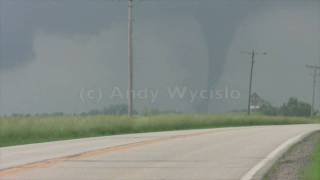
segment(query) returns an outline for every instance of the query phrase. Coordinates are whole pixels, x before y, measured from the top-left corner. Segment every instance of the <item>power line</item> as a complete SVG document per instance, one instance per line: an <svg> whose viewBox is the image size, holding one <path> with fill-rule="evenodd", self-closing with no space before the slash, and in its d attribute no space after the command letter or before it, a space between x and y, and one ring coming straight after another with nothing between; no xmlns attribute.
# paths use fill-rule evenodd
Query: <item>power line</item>
<svg viewBox="0 0 320 180"><path fill-rule="evenodd" d="M128 72L129 76L128 83L128 95L129 93L128 102L128 116L131 117L133 112L133 36L132 38L133 32L133 0L128 0Z"/></svg>
<svg viewBox="0 0 320 180"><path fill-rule="evenodd" d="M307 68L312 70L313 72L313 83L312 98L312 103L310 112L310 116L313 117L314 115L315 98L316 94L317 78L318 74L319 76L320 66L312 65L306 65Z"/></svg>
<svg viewBox="0 0 320 180"><path fill-rule="evenodd" d="M249 116L251 113L251 102L252 92L253 78L253 74L255 59L256 55L267 55L267 53L265 52L260 53L255 51L255 50L254 48L251 52L247 51L240 52L242 53L249 54L251 57L251 64L249 80L249 92L248 105L247 112Z"/></svg>

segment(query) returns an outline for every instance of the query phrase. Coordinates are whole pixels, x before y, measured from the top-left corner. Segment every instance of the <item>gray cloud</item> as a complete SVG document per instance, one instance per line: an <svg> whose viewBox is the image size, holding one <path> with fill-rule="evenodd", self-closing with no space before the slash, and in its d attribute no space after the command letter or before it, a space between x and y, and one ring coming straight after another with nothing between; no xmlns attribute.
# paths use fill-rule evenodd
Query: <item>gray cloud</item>
<svg viewBox="0 0 320 180"><path fill-rule="evenodd" d="M246 102L247 66L247 57L237 54L242 50L247 50L253 47L271 52L272 63L281 63L280 68L276 73L279 77L283 73L280 69L294 62L293 68L301 73L296 75L288 73L299 81L305 82L307 78L301 77L305 71L299 71L300 65L307 62L314 63L313 59L317 59L318 53L306 50L316 46L318 40L313 36L320 28L317 22L320 9L320 3L312 0L306 1L253 1L248 0L238 1L222 1L218 0L214 2L205 1L198 3L191 2L180 5L180 1L168 3L146 2L138 2L135 11L135 50L136 88L142 88L146 87L163 89L170 85L186 85L190 87L199 89L232 87L240 90L243 94L242 99L236 102L208 102L198 99L196 103L189 104L186 100L174 101L162 96L154 105L144 101L137 101L137 107L153 106L165 109L174 109L191 112L198 111L205 111L207 104L211 112L219 112L244 107ZM34 0L27 1L17 0L1 0L1 55L0 68L1 92L0 113L25 112L41 112L54 111L77 112L125 101L104 101L103 104L93 105L83 104L79 98L79 91L83 88L101 88L108 91L112 86L119 86L125 88L127 83L126 66L126 35L127 8L126 2L93 0L46 1ZM257 85L257 91L276 103L280 103L279 96L285 97L290 95L302 97L306 100L307 90L303 91L299 90L291 91L295 82L290 82L291 85L282 88L281 94L290 91L286 96L270 91L274 85L281 86L281 82L274 83L270 81L270 75L258 66L257 71L262 72L257 78L264 79L265 85ZM292 19L294 31L289 35L282 23ZM292 49L301 49L300 57L306 59L294 59L294 55L286 56ZM298 46L292 46L292 42L299 42L296 36L304 33L305 43ZM290 12L284 16L278 13L272 14L275 8ZM283 51L277 51L282 46L289 46ZM265 63L265 67L272 67L272 64ZM269 17L265 19L265 13L271 13ZM296 15L293 20L290 15ZM308 87L307 83L300 84ZM305 21L306 17L311 21Z"/></svg>
<svg viewBox="0 0 320 180"><path fill-rule="evenodd" d="M0 69L14 68L14 67L25 64L34 58L34 50L32 46L34 35L39 29L52 33L62 33L68 37L74 33L89 34L97 33L102 28L108 28L112 23L126 20L126 10L125 6L120 6L113 2L91 1L79 0L57 1L44 0L46 1L32 0L23 1L21 0L1 0L0 10L1 24L1 54Z"/></svg>

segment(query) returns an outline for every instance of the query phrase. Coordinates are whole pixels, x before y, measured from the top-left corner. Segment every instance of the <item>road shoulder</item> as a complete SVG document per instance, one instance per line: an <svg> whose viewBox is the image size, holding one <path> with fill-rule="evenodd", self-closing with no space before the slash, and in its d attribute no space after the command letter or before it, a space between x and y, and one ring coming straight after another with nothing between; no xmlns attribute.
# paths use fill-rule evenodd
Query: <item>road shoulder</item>
<svg viewBox="0 0 320 180"><path fill-rule="evenodd" d="M295 145L277 161L267 174L265 175L264 180L299 180L300 178L301 173L306 166L311 163L311 157L315 148L315 147L319 141L320 137L320 131L316 131L318 132L313 133L302 140L302 141Z"/></svg>

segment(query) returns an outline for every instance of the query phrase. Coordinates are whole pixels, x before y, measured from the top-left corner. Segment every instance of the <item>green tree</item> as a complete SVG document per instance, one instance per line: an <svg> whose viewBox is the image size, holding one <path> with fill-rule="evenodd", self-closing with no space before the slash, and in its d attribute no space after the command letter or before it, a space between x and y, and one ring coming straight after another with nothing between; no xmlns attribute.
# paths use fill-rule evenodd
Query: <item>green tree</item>
<svg viewBox="0 0 320 180"><path fill-rule="evenodd" d="M288 116L309 116L311 111L311 105L307 103L299 101L298 100L297 98L290 98L288 102L282 105L280 108L281 115Z"/></svg>

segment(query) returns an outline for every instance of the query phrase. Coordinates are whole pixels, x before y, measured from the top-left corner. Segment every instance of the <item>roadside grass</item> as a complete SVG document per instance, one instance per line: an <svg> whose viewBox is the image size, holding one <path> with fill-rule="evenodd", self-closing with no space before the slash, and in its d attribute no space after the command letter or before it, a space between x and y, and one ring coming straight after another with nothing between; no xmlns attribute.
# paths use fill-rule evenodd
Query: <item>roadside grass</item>
<svg viewBox="0 0 320 180"><path fill-rule="evenodd" d="M314 153L313 154L311 160L311 164L304 169L302 173L302 177L301 180L320 180L320 139Z"/></svg>
<svg viewBox="0 0 320 180"><path fill-rule="evenodd" d="M63 140L79 138L131 133L154 132L161 131L178 130L227 127L266 125L306 124L320 122L319 118L310 119L306 118L271 117L256 115L252 116L230 114L226 115L165 115L145 117L141 116L130 118L126 116L96 116L80 117L74 116L52 117L4 117L0 118L0 147L24 144L44 142L59 140Z"/></svg>

